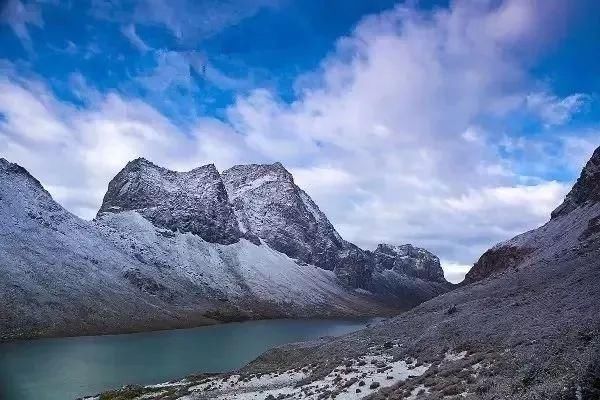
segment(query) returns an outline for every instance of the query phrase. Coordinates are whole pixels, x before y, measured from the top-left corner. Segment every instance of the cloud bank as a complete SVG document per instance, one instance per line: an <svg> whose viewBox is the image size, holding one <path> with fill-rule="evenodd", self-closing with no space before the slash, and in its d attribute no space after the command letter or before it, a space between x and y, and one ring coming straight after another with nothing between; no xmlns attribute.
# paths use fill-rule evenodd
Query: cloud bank
<svg viewBox="0 0 600 400"><path fill-rule="evenodd" d="M449 9L423 11L404 5L364 19L349 36L339 39L333 52L323 60L319 68L297 78L295 100L286 103L274 93L261 87L239 97L226 109L224 118L202 117L182 127L143 101L117 92L100 93L88 88L81 94L86 100L82 106L60 101L39 77L25 76L6 64L0 84L0 155L27 167L65 207L84 218L94 217L110 179L130 160L141 155L167 167L183 170L213 161L221 170L236 163L281 161L293 172L298 184L309 192L345 238L369 249L381 242L408 243L427 248L441 257L448 278L457 282L479 255L494 243L543 223L571 185L524 171L511 155L524 139L504 127L506 121L523 116L541 121L560 155L553 160L560 167L571 168L587 156L598 133L590 132L578 139L558 129L591 100L586 94L574 93L562 98L531 77L527 69L533 58L558 32L566 1L455 1ZM178 26L168 14L149 14L143 18L157 18L183 37L186 26ZM122 30L140 50L146 49L132 26ZM529 162L547 163L545 152L531 152Z"/></svg>

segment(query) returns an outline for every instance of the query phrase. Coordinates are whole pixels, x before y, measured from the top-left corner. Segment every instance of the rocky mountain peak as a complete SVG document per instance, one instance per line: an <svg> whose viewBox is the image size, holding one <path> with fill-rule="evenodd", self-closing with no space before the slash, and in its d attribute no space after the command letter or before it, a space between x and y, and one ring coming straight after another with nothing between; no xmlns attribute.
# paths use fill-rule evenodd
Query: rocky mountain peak
<svg viewBox="0 0 600 400"><path fill-rule="evenodd" d="M579 207L588 204L600 202L600 146L594 152L591 158L587 163L581 173L577 181L562 203L552 212L551 217L553 219L569 213Z"/></svg>
<svg viewBox="0 0 600 400"><path fill-rule="evenodd" d="M19 176L29 181L41 189L44 190L44 189L40 182L34 177L24 168L16 163L12 163L7 160L3 158L0 158L0 173L7 174L5 175Z"/></svg>
<svg viewBox="0 0 600 400"><path fill-rule="evenodd" d="M220 174L212 163L186 172L176 172L160 167L145 159L140 158L130 162L110 183L99 214L135 211L159 227L193 233L210 242L230 244L243 237L258 245L263 242L273 249L299 262L334 271L338 280L347 287L368 289L377 292L378 288L372 285L374 270L384 271L403 276L401 285L415 277L436 284L445 282L438 258L426 251L409 245L398 246L380 245L374 253L364 250L342 239L329 220L307 193L297 186L292 175L281 163L237 165Z"/></svg>
<svg viewBox="0 0 600 400"><path fill-rule="evenodd" d="M399 273L431 281L440 282L445 282L444 274L438 257L424 249L413 246L410 244L399 245L379 244L373 253L376 260L376 265L379 270L393 270Z"/></svg>
<svg viewBox="0 0 600 400"><path fill-rule="evenodd" d="M198 235L207 241L225 244L237 242L241 236L236 219L221 177L214 164L205 165L186 172L177 172L158 166L143 158L139 158L128 163L110 182L99 213L111 212L136 211L157 226Z"/></svg>
<svg viewBox="0 0 600 400"><path fill-rule="evenodd" d="M293 177L279 162L272 164L255 164L235 166L223 172L222 176L229 196L233 204L237 218L243 231L252 233L262 239L273 248L303 262L313 264L325 269L335 269L339 262L338 252L349 246L337 233L331 224L308 195L295 185Z"/></svg>

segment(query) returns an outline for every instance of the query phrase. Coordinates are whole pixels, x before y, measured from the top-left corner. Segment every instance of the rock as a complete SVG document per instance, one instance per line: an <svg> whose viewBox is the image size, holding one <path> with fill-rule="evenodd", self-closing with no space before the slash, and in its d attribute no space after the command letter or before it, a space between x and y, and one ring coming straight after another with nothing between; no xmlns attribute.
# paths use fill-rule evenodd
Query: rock
<svg viewBox="0 0 600 400"><path fill-rule="evenodd" d="M600 202L600 147L594 151L592 156L583 169L577 181L571 190L566 196L564 200L551 214L551 220L568 214L575 209L587 205Z"/></svg>
<svg viewBox="0 0 600 400"><path fill-rule="evenodd" d="M408 244L397 246L386 244L379 244L374 252L376 267L379 270L393 270L399 273L435 282L445 283L444 273L438 257L424 249L418 248Z"/></svg>
<svg viewBox="0 0 600 400"><path fill-rule="evenodd" d="M112 212L136 211L157 226L175 231L188 232L195 234L212 243L230 244L238 241L242 235L225 187L219 173L213 164L202 166L187 172L176 172L157 166L142 157L128 163L110 182L99 213Z"/></svg>
<svg viewBox="0 0 600 400"><path fill-rule="evenodd" d="M378 389L376 388L380 387L380 383L376 381L374 381L370 384L369 388L372 389Z"/></svg>
<svg viewBox="0 0 600 400"><path fill-rule="evenodd" d="M325 215L308 195L295 184L293 177L279 162L271 165L261 164L241 165L235 166L223 172L222 176L237 217L244 232L249 232L265 241L270 247L304 263L311 264L327 270L333 270L344 284L351 287L366 287L370 278L371 264L368 256L361 249L342 239Z"/></svg>
<svg viewBox="0 0 600 400"><path fill-rule="evenodd" d="M508 245L490 249L485 252L468 272L465 277L463 284L473 283L510 268L516 268L532 251L532 249L513 246Z"/></svg>

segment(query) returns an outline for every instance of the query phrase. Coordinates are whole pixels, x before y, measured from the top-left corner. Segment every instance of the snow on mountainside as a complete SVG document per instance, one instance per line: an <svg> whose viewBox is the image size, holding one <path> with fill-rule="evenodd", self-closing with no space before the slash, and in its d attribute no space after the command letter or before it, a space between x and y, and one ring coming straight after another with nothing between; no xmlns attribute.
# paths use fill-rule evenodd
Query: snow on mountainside
<svg viewBox="0 0 600 400"><path fill-rule="evenodd" d="M188 287L185 291L217 302L215 309L207 314L219 319L226 319L279 317L336 316L368 315L375 313L368 311L370 307L385 313L391 311L377 305L372 299L344 288L337 283L333 273L318 268L301 266L285 255L265 245L257 246L244 238L231 245L212 244L189 232L178 232L157 228L149 221L136 212L104 213L99 216L96 222L107 239L124 252L131 252L136 259L145 265L145 269L135 272L143 279L149 279L160 282L167 278L185 283Z"/></svg>
<svg viewBox="0 0 600 400"><path fill-rule="evenodd" d="M93 223L81 220L60 207L36 180L22 167L0 158L0 305L0 340L25 337L80 334L161 328L180 326L176 318L188 318L191 324L208 320L195 312L179 313L175 318L170 307L163 299L135 291L124 277L124 270L141 265L136 259L120 251L104 239Z"/></svg>

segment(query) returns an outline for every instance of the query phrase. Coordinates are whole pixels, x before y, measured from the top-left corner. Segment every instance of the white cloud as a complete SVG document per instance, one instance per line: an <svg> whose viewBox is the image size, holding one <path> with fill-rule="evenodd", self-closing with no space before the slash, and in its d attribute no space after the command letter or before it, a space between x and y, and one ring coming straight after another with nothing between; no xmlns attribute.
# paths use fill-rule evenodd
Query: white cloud
<svg viewBox="0 0 600 400"><path fill-rule="evenodd" d="M573 94L563 98L560 98L554 95L543 92L532 93L527 96L526 103L528 108L538 115L540 119L547 127L557 125L561 125L567 122L577 113L581 111L590 100L589 96L581 93Z"/></svg>
<svg viewBox="0 0 600 400"><path fill-rule="evenodd" d="M62 104L40 82L9 77L1 83L0 110L6 117L0 121L0 155L25 165L70 209L87 217L93 215L110 178L129 160L142 155L170 168L183 169L214 161L221 170L236 163L281 161L296 174L296 180L313 196L345 238L370 249L380 242L410 243L430 249L444 260L449 276L457 277L489 246L542 223L563 196L568 186L540 177L525 187L516 166L502 158L497 150L505 133L489 130L480 125L487 117L506 118L522 105L537 83L528 75L524 59L552 34L547 20L563 14L553 12L553 2L507 0L501 3L456 1L450 9L427 13L403 6L363 20L349 37L342 38L318 70L297 80L297 100L288 104L264 88L240 97L226 111L226 119L201 118L185 131L146 103L114 94L95 94L85 108ZM164 67L174 66L169 76L149 77L148 85L187 84L177 60L165 55Z"/></svg>
<svg viewBox="0 0 600 400"><path fill-rule="evenodd" d="M447 262L441 259L441 264L444 271L445 278L449 281L453 283L457 283L461 282L466 274L472 266L471 264L459 264L451 262Z"/></svg>
<svg viewBox="0 0 600 400"><path fill-rule="evenodd" d="M142 52L146 52L152 49L139 37L136 31L135 24L127 24L122 27L121 30L122 33L129 41L135 48Z"/></svg>
<svg viewBox="0 0 600 400"><path fill-rule="evenodd" d="M28 26L31 25L39 27L43 26L43 22L40 11L38 6L34 4L25 4L19 0L7 0L4 4L0 4L0 23L4 23L8 24L26 49L30 51L32 50Z"/></svg>

